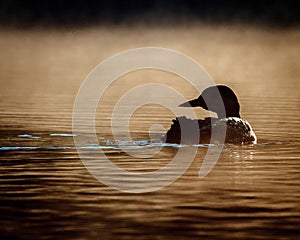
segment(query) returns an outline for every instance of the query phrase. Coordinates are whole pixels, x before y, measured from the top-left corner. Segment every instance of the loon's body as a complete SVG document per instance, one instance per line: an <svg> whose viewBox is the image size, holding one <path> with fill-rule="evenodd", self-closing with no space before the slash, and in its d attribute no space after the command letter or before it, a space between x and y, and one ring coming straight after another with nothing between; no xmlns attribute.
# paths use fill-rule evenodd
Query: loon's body
<svg viewBox="0 0 300 240"><path fill-rule="evenodd" d="M249 123L245 120L240 118L239 112L240 108L237 97L229 87L221 85L206 88L198 98L180 105L181 107L194 107L198 106L208 110L216 112L219 118L207 118L199 120L197 119L189 119L185 117L179 117L173 120L171 127L163 138L163 142L172 143L193 144L198 143L202 144L215 143L248 144L254 144L258 140ZM217 99L216 94L220 94L221 98Z"/></svg>

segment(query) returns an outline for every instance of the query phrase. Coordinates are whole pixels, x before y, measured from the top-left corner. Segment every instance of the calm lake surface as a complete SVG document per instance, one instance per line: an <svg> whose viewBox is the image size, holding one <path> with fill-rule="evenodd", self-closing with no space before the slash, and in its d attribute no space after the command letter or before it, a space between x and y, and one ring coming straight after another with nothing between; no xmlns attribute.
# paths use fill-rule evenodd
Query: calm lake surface
<svg viewBox="0 0 300 240"><path fill-rule="evenodd" d="M229 239L298 239L300 235L300 95L300 30L271 30L240 27L213 27L195 26L187 28L170 28L146 29L142 27L122 28L96 28L73 31L0 31L0 169L1 173L0 198L0 238L31 239L198 239L204 238ZM241 106L241 116L250 122L258 138L258 144L249 146L225 145L217 163L210 173L203 179L198 177L199 170L209 146L198 146L196 156L188 170L172 184L158 191L138 194L126 193L111 188L96 180L83 165L74 146L72 127L72 110L77 91L87 75L98 63L121 51L145 46L154 46L174 49L192 57L205 67L217 84L225 84L233 88L239 98ZM139 84L152 83L163 83L179 91L188 99L198 96L194 88L177 76L164 72L152 70L146 70L127 74L109 87L99 103L97 112L96 127L100 145L106 144L103 150L111 161L125 170L136 172L148 172L156 170L170 162L179 147L163 147L155 156L138 159L127 154L121 149L132 146L132 141L123 141L119 147L111 132L111 115L115 105L122 95ZM149 146L149 130L153 124L161 124L163 128L154 132L156 138L169 128L174 114L158 105L150 104L137 109L130 122L130 131L133 141L143 141L139 148L132 147L130 151L134 154L145 154ZM206 112L198 109L199 119L208 116ZM95 157L95 151L90 147L91 158Z"/></svg>

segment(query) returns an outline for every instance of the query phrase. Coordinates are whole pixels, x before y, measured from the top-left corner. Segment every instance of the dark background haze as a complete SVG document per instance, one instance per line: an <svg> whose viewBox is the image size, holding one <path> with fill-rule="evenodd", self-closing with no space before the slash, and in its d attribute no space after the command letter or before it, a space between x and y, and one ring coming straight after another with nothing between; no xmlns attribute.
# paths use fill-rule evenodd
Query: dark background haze
<svg viewBox="0 0 300 240"><path fill-rule="evenodd" d="M290 27L299 26L300 21L300 10L298 1L292 0L261 0L247 1L229 0L225 1L215 0L204 0L200 1L194 0L147 0L143 1L135 0L107 0L103 1L95 0L47 0L43 1L39 0L4 0L0 2L0 27L26 28L35 27L68 27L87 26L96 24L100 25L111 24L117 25L122 24L139 24L154 25L159 24L170 25L182 23L184 24L194 21L217 24L243 23L277 27Z"/></svg>

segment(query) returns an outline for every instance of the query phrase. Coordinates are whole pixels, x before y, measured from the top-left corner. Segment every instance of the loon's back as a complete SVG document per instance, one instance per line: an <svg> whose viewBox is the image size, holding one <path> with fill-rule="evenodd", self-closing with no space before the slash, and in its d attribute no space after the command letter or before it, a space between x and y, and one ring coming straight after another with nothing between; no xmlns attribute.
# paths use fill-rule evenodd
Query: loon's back
<svg viewBox="0 0 300 240"><path fill-rule="evenodd" d="M206 118L202 120L197 120L189 119L185 117L180 117L173 120L173 123L171 127L163 138L166 143L196 144L197 143L203 144L216 143L223 143L225 139L225 143L240 144L252 144L256 143L256 136L252 129L250 125L247 121L237 117L232 117L217 119L219 118ZM195 135L194 131L198 131L196 134L200 137L196 141L189 137L194 134ZM212 129L214 129L214 139L211 139ZM224 127L226 127L226 134L224 140ZM181 129L184 129L185 132L182 136ZM195 124L198 124L198 128L195 128Z"/></svg>

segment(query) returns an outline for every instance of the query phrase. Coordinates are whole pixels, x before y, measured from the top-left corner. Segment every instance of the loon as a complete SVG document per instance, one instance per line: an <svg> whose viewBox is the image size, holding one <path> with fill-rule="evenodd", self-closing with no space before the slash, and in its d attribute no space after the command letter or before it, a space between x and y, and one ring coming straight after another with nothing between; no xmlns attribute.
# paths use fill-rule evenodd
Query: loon
<svg viewBox="0 0 300 240"><path fill-rule="evenodd" d="M237 96L235 94L232 89L224 85L217 85L206 88L197 99L192 100L179 105L181 107L201 107L206 110L212 111L217 114L217 118L193 119L189 119L184 116L178 117L172 120L173 123L168 131L162 138L163 141L167 143L188 144L194 144L198 143L202 144L215 143L226 143L243 145L246 144L255 144L257 140L256 136L250 124L245 120L240 117L240 107ZM212 142L212 132L213 128L215 132L214 142ZM216 95L218 91L221 97L218 103ZM184 134L181 134L181 129L184 129ZM218 139L218 133L221 133L220 139ZM192 135L196 135L195 139Z"/></svg>

